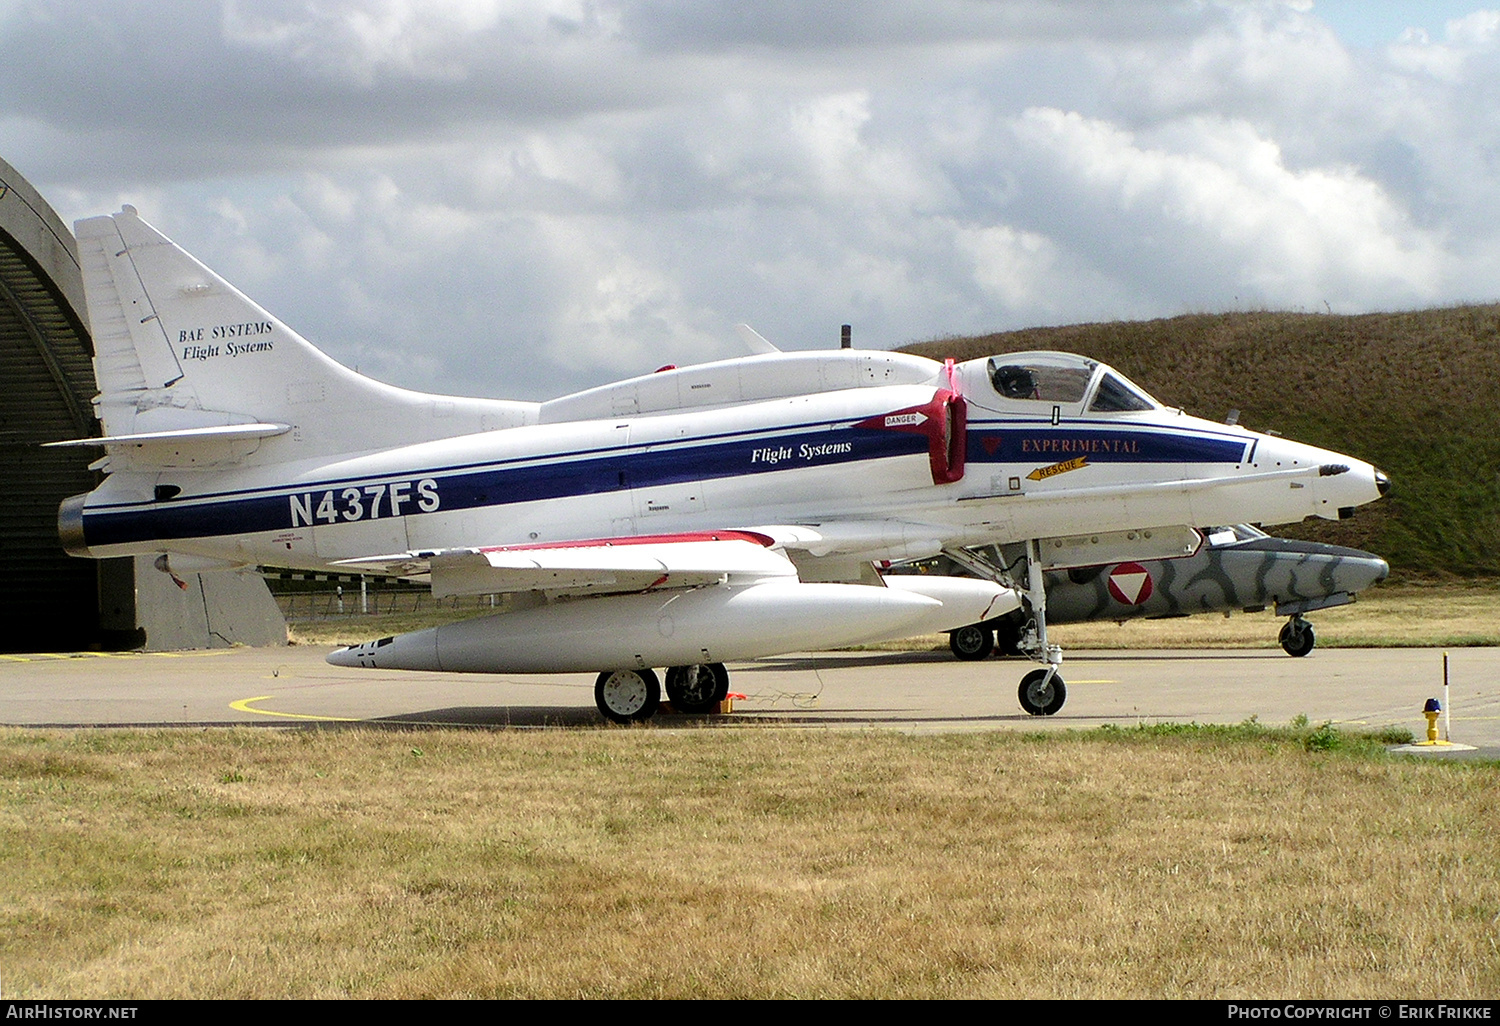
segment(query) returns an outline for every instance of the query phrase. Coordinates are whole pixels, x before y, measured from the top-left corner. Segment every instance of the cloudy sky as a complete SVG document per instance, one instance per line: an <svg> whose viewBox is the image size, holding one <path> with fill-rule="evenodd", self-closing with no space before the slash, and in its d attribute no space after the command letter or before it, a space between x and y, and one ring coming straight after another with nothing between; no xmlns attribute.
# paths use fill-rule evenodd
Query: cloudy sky
<svg viewBox="0 0 1500 1026"><path fill-rule="evenodd" d="M1500 299L1500 11L1452 2L1185 0L827 0L154 0L0 0L0 151L69 221L134 203L147 219L338 359L397 385L537 399L655 368L741 354L732 326L744 320L786 349L834 346L844 321L866 347L1043 324L1264 308L1353 312Z"/></svg>

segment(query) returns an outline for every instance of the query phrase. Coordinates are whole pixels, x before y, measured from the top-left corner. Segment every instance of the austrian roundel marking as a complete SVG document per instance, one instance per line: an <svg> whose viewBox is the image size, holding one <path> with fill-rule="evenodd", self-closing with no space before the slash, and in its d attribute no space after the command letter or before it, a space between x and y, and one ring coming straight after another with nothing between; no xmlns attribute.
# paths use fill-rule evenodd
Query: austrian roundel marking
<svg viewBox="0 0 1500 1026"><path fill-rule="evenodd" d="M1116 566L1110 573L1108 580L1108 590L1112 597L1121 604L1133 606L1142 604L1149 599L1153 591L1153 581L1147 570L1138 563L1128 562Z"/></svg>

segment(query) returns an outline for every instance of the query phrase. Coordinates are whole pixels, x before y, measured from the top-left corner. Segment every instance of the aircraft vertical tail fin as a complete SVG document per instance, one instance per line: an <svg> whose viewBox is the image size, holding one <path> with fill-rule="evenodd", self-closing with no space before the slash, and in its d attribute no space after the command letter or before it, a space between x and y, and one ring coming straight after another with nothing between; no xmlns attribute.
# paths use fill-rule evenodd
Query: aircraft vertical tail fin
<svg viewBox="0 0 1500 1026"><path fill-rule="evenodd" d="M289 424L289 432L265 442L263 458L278 460L399 445L536 422L536 404L432 395L400 389L366 378L338 364L140 218L128 205L117 214L80 220L75 227L95 348L95 369L101 394L95 402L107 436L182 431L257 423Z"/></svg>
<svg viewBox="0 0 1500 1026"><path fill-rule="evenodd" d="M137 391L152 387L166 387L181 377L181 370L129 259L121 247L111 246L108 234L97 231L101 227L113 225L109 219L97 218L76 225L94 345L96 373L103 391ZM149 364L152 370L150 387L146 368Z"/></svg>

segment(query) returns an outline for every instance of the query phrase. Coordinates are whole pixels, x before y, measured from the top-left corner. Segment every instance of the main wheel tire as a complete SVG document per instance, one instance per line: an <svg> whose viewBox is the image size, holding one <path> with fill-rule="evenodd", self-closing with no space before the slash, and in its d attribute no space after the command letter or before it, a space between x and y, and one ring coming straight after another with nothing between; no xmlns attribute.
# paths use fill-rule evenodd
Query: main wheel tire
<svg viewBox="0 0 1500 1026"><path fill-rule="evenodd" d="M963 627L950 632L950 649L957 658L964 661L980 661L991 655L995 646L994 631L976 624Z"/></svg>
<svg viewBox="0 0 1500 1026"><path fill-rule="evenodd" d="M654 715L660 705L660 686L656 674L650 669L633 670L622 669L601 672L596 680L595 695L597 708L607 719L619 723L643 722Z"/></svg>
<svg viewBox="0 0 1500 1026"><path fill-rule="evenodd" d="M1315 632L1311 623L1304 621L1289 621L1281 627L1278 641L1287 654L1294 657L1304 657L1314 649L1316 642Z"/></svg>
<svg viewBox="0 0 1500 1026"><path fill-rule="evenodd" d="M728 672L722 663L672 667L666 671L665 688L669 701L675 711L693 714L715 712L728 693Z"/></svg>
<svg viewBox="0 0 1500 1026"><path fill-rule="evenodd" d="M1023 677L1018 690L1018 697L1021 705L1028 714L1036 716L1049 716L1058 712L1063 706L1066 700L1066 686L1060 674L1053 674L1050 682L1046 682L1048 669L1038 669L1030 672Z"/></svg>

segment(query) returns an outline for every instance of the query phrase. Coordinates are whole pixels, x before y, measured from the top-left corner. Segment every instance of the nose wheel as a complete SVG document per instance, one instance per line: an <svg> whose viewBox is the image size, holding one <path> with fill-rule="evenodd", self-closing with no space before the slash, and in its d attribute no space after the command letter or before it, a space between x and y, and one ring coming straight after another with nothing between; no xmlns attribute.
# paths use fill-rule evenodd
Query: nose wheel
<svg viewBox="0 0 1500 1026"><path fill-rule="evenodd" d="M1313 625L1300 617L1294 617L1281 627L1278 640L1281 646L1288 655L1295 657L1304 657L1314 649L1316 641Z"/></svg>
<svg viewBox="0 0 1500 1026"><path fill-rule="evenodd" d="M1065 684L1061 676L1051 669L1035 669L1023 677L1018 690L1019 703L1027 713L1034 716L1052 716L1064 706L1067 694Z"/></svg>

